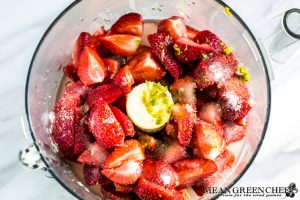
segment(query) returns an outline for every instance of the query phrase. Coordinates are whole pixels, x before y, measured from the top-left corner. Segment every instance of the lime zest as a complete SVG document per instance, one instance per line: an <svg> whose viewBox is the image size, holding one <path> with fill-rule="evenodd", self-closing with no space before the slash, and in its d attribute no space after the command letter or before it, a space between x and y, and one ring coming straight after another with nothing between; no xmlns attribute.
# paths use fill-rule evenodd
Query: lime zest
<svg viewBox="0 0 300 200"><path fill-rule="evenodd" d="M245 82L246 82L250 81L251 77L250 78L250 74L245 66L240 65L237 67L237 71L236 73L239 77L239 78Z"/></svg>
<svg viewBox="0 0 300 200"><path fill-rule="evenodd" d="M140 45L141 41L141 40L136 39L135 41L134 39L134 43L137 45Z"/></svg>
<svg viewBox="0 0 300 200"><path fill-rule="evenodd" d="M228 55L228 54L232 53L232 51L230 47L225 47L224 49L224 53Z"/></svg>
<svg viewBox="0 0 300 200"><path fill-rule="evenodd" d="M232 16L232 14L230 9L227 5L225 8L225 12L228 16Z"/></svg>
<svg viewBox="0 0 300 200"><path fill-rule="evenodd" d="M181 55L182 54L181 50L177 44L174 44L173 47L177 54L177 55Z"/></svg>

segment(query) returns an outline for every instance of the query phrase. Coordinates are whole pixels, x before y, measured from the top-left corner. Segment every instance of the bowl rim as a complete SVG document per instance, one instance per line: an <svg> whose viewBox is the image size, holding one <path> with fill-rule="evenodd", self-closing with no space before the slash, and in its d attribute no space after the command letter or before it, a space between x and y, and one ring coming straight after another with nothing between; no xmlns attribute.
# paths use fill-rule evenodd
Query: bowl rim
<svg viewBox="0 0 300 200"><path fill-rule="evenodd" d="M257 49L263 64L267 85L267 106L264 127L262 131L262 135L256 149L253 154L249 161L241 173L229 184L227 188L230 188L238 182L245 173L246 173L253 162L261 147L266 134L269 122L271 109L271 89L269 73L267 66L266 61L258 42L250 29L247 25L237 13L230 7L226 3L221 0L213 0L222 6L230 8L230 11L233 15L245 29L250 36L255 45ZM30 63L28 71L26 80L25 93L25 108L27 120L29 125L29 129L31 136L33 140L33 143L38 151L41 152L35 138L31 123L29 111L29 104L28 106L29 100L28 95L31 72L35 58L40 49L40 48L48 34L56 24L65 14L83 0L76 0L66 7L54 20L49 26L41 38L35 50ZM41 159L47 167L48 171L62 187L70 193L75 197L79 199L83 199L79 195L61 181L54 171L50 167L42 153L40 153ZM216 199L222 195L222 193L219 193L212 198Z"/></svg>

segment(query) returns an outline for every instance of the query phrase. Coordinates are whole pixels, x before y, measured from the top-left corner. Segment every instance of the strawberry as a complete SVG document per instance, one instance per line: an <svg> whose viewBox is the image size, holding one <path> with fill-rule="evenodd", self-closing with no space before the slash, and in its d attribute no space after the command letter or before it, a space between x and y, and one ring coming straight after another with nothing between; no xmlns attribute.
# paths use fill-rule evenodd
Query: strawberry
<svg viewBox="0 0 300 200"><path fill-rule="evenodd" d="M141 161L145 159L145 155L144 154L143 149L140 142L136 140L131 139L125 141L124 144L119 147L118 147L110 154L105 162L104 167L107 168L113 168L118 167L124 163L125 162L130 160L137 161Z"/></svg>
<svg viewBox="0 0 300 200"><path fill-rule="evenodd" d="M102 59L106 67L107 71L107 78L109 79L113 79L116 74L120 68L121 64L120 62L114 59L108 58L104 58Z"/></svg>
<svg viewBox="0 0 300 200"><path fill-rule="evenodd" d="M185 78L175 80L175 81L170 87L170 91L172 95L173 99L175 103L188 104L189 104L193 107L195 107L196 103L196 93L195 95L196 84L191 77L186 76Z"/></svg>
<svg viewBox="0 0 300 200"><path fill-rule="evenodd" d="M75 68L73 64L73 61L70 61L63 69L64 74L70 79L75 82L79 80L79 78L77 74L77 70Z"/></svg>
<svg viewBox="0 0 300 200"><path fill-rule="evenodd" d="M203 157L207 159L215 159L223 150L224 146L224 142L222 137L223 133L223 131L221 127L220 126L211 124L199 119L196 124L196 132L193 139L194 149L194 154L195 154L200 157Z"/></svg>
<svg viewBox="0 0 300 200"><path fill-rule="evenodd" d="M217 165L211 160L206 160L202 158L195 158L193 159L184 159L177 162L173 164L173 166L178 175L179 185L175 188L179 189L183 189L194 185L198 182L204 177L212 174L218 170Z"/></svg>
<svg viewBox="0 0 300 200"><path fill-rule="evenodd" d="M212 47L207 44L199 44L187 38L180 38L176 40L174 45L173 46L175 53L176 58L181 62L186 63L191 63L201 59L203 53L208 53L213 51Z"/></svg>
<svg viewBox="0 0 300 200"><path fill-rule="evenodd" d="M247 131L247 126L240 126L235 124L234 122L229 121L224 123L224 134L223 136L226 143L227 144L228 144L242 140L245 136Z"/></svg>
<svg viewBox="0 0 300 200"><path fill-rule="evenodd" d="M143 178L147 179L147 180L162 186L167 189L171 189L172 191L176 187L178 180L177 174L171 165L162 161L158 160L145 160L143 164L143 172L142 174Z"/></svg>
<svg viewBox="0 0 300 200"><path fill-rule="evenodd" d="M125 137L124 133L120 124L116 119L108 104L108 103L103 100L98 100L97 103L92 109L89 115L88 120L88 126L90 131L91 131L95 138L98 144L105 148L112 148L123 143L125 138Z"/></svg>
<svg viewBox="0 0 300 200"><path fill-rule="evenodd" d="M125 136L133 137L135 135L135 131L134 126L130 119L120 110L116 107L112 106L110 106L111 109L119 123L120 123L125 134Z"/></svg>
<svg viewBox="0 0 300 200"><path fill-rule="evenodd" d="M114 183L115 189L115 191L120 192L126 194L127 194L133 191L133 186L131 185L123 185L116 183Z"/></svg>
<svg viewBox="0 0 300 200"><path fill-rule="evenodd" d="M178 16L173 16L173 17L166 19L162 20L158 25L158 30L161 31L165 31L167 32L175 39L183 38L187 38L187 29L183 18Z"/></svg>
<svg viewBox="0 0 300 200"><path fill-rule="evenodd" d="M125 161L124 163L117 167L111 168L104 168L101 172L101 173L114 182L119 184L126 185L133 184L137 181L140 176L142 172L142 163L141 161L127 160L129 161Z"/></svg>
<svg viewBox="0 0 300 200"><path fill-rule="evenodd" d="M76 98L76 102L78 99L78 104L76 105L81 105L85 102L87 95L92 89L93 88L84 85L81 81L77 81L77 82L74 83L74 82L67 84L66 88L63 95L65 99L66 98L70 98L71 97Z"/></svg>
<svg viewBox="0 0 300 200"><path fill-rule="evenodd" d="M203 105L199 111L199 118L209 123L216 125L221 125L221 116L222 118L221 108L219 104L214 102L210 102Z"/></svg>
<svg viewBox="0 0 300 200"><path fill-rule="evenodd" d="M217 54L218 53L223 53L225 48L226 48L226 44L221 41L215 34L207 30L203 30L205 31L200 31L194 38L193 40L197 43L200 44L207 44L211 46Z"/></svg>
<svg viewBox="0 0 300 200"><path fill-rule="evenodd" d="M93 38L89 33L85 32L81 32L76 41L74 46L72 54L72 58L74 70L74 72L77 72L78 67L80 58L80 56L85 46L89 46L91 48L95 50L95 46L93 42Z"/></svg>
<svg viewBox="0 0 300 200"><path fill-rule="evenodd" d="M181 200L184 198L183 197L182 193L176 190L169 190L165 188L164 187L147 180L144 178L140 178L134 190L137 195L143 200L153 199L158 200Z"/></svg>
<svg viewBox="0 0 300 200"><path fill-rule="evenodd" d="M111 186L103 186L99 188L101 189L100 190L101 198L102 198L106 200L133 200L136 199L132 197L132 195L122 193L122 192L115 191Z"/></svg>
<svg viewBox="0 0 300 200"><path fill-rule="evenodd" d="M103 148L95 142L88 145L86 150L84 150L82 154L78 157L77 161L81 163L82 163L95 166L102 166L108 155L108 152Z"/></svg>
<svg viewBox="0 0 300 200"><path fill-rule="evenodd" d="M224 83L233 76L236 70L237 63L235 59L231 56L229 55L225 55L217 54L219 55L214 55L208 59L204 60L201 61L196 68L194 72L194 79L196 79L196 82L199 89L204 89L208 87L213 85L214 83L218 83L222 84Z"/></svg>
<svg viewBox="0 0 300 200"><path fill-rule="evenodd" d="M129 13L122 16L112 25L111 30L112 33L126 34L138 36L142 36L143 34L143 20L141 15L137 13Z"/></svg>
<svg viewBox="0 0 300 200"><path fill-rule="evenodd" d="M193 129L196 119L196 111L194 111L192 107L188 104L175 104L172 108L172 114L175 122L177 126L177 137L180 145L186 146L189 145L190 141L192 137L192 133Z"/></svg>
<svg viewBox="0 0 300 200"><path fill-rule="evenodd" d="M90 165L85 164L83 168L83 172L84 178L85 183L89 186L95 185L99 183L101 179L102 174L100 172L100 167L96 166Z"/></svg>
<svg viewBox="0 0 300 200"><path fill-rule="evenodd" d="M199 31L189 26L186 26L187 31L187 35L188 39L193 40L195 37L199 32Z"/></svg>
<svg viewBox="0 0 300 200"><path fill-rule="evenodd" d="M146 81L152 81L156 82L160 80L164 77L165 73L165 72L161 65L157 60L155 56L151 51L147 49L138 54L128 61L127 65L128 65L130 69L135 83L142 83Z"/></svg>
<svg viewBox="0 0 300 200"><path fill-rule="evenodd" d="M226 149L215 159L215 162L218 168L218 172L221 172L228 168L231 168L235 160L235 158L234 154L230 151Z"/></svg>
<svg viewBox="0 0 300 200"><path fill-rule="evenodd" d="M84 85L90 85L96 83L102 82L104 79L106 75L106 68L103 61L102 60L98 55L96 51L91 48L87 46L85 47L84 47L80 55L79 61L78 64L78 75L80 79Z"/></svg>
<svg viewBox="0 0 300 200"><path fill-rule="evenodd" d="M125 113L127 112L126 109L127 96L123 94L123 95L120 96L113 104L114 106L118 108Z"/></svg>
<svg viewBox="0 0 300 200"><path fill-rule="evenodd" d="M219 97L219 101L221 105L222 113L222 118L228 120L233 121L237 121L243 119L248 113L251 109L252 107L249 105L248 100L250 95L247 87L245 83L241 80L236 77L233 77L233 78L226 82L219 91L218 95Z"/></svg>
<svg viewBox="0 0 300 200"><path fill-rule="evenodd" d="M160 32L148 35L148 40L152 48L152 52L156 55L161 62L163 64L167 71L169 71L173 78L177 79L181 77L183 74L183 68L179 62L176 59L174 55L172 50L174 43L174 39L166 32Z"/></svg>
<svg viewBox="0 0 300 200"><path fill-rule="evenodd" d="M159 146L159 147L156 151L156 155L157 159L163 160L165 162L170 164L184 158L187 155L186 148L182 146L176 141L173 141L165 143L164 144Z"/></svg>
<svg viewBox="0 0 300 200"><path fill-rule="evenodd" d="M143 148L143 149L148 150L151 152L152 152L160 145L160 141L157 139L149 135L145 134L140 134L142 135L139 135L138 139L140 142Z"/></svg>
<svg viewBox="0 0 300 200"><path fill-rule="evenodd" d="M100 40L105 46L108 49L115 55L126 57L131 56L133 56L136 52L139 46L141 41L141 37L130 35L117 34L114 34L110 35L106 35L101 37Z"/></svg>
<svg viewBox="0 0 300 200"><path fill-rule="evenodd" d="M122 93L121 89L116 86L113 84L103 84L94 89L88 94L87 98L87 102L91 109L99 100L103 100L107 102L107 103L111 103L115 101L120 97Z"/></svg>
<svg viewBox="0 0 300 200"><path fill-rule="evenodd" d="M134 84L134 80L129 67L130 66L126 65L120 69L117 73L113 80L113 83L121 89L124 94L128 94L131 90L131 86Z"/></svg>

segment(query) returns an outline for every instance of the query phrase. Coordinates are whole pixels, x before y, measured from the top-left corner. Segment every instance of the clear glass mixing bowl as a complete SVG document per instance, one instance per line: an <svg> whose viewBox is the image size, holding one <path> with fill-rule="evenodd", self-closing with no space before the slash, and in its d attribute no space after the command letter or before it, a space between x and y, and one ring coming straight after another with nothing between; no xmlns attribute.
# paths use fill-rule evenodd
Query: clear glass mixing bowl
<svg viewBox="0 0 300 200"><path fill-rule="evenodd" d="M214 32L228 44L235 53L239 61L249 67L252 79L249 86L252 94L252 110L249 114L249 129L246 138L235 148L236 161L233 168L218 185L222 187L230 187L237 182L251 164L261 145L267 128L270 111L270 83L264 58L256 41L246 24L231 10L233 16L228 16L225 11L226 6L222 1L204 0L153 0L149 1L133 0L90 0L86 1L76 1L63 11L51 25L46 32L40 42L33 57L28 74L26 90L26 110L32 136L36 146L42 157L47 169L61 185L79 199L101 199L101 197L89 191L73 172L68 164L58 156L50 136L48 118L55 102L61 81L63 77L63 66L69 62L73 45L76 38L81 31L94 32L101 26L109 27L120 16L129 12L138 12L146 19L161 19L176 15L182 16L188 25L198 29L208 29ZM218 195L204 197L206 198L216 198Z"/></svg>

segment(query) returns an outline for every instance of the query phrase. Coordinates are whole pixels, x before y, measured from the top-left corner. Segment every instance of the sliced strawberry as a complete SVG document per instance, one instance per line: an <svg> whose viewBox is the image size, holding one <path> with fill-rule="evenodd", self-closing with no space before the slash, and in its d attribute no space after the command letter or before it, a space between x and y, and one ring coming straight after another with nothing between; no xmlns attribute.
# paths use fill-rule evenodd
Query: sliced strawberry
<svg viewBox="0 0 300 200"><path fill-rule="evenodd" d="M107 71L107 78L109 79L113 79L117 72L120 68L121 64L119 61L109 58L104 58L102 59L106 67Z"/></svg>
<svg viewBox="0 0 300 200"><path fill-rule="evenodd" d="M160 80L164 77L165 73L165 72L161 65L157 60L155 56L151 51L147 49L138 54L131 59L127 64L129 67L131 71L135 83L142 83L146 81L152 81L156 82Z"/></svg>
<svg viewBox="0 0 300 200"><path fill-rule="evenodd" d="M122 93L121 89L113 84L103 84L94 89L89 93L87 97L87 101L88 105L92 108L98 101L99 100L103 100L107 102L107 103L111 103L115 101L120 97Z"/></svg>
<svg viewBox="0 0 300 200"><path fill-rule="evenodd" d="M73 61L70 61L63 69L64 74L70 79L75 82L79 80L79 78L77 74L77 68L76 70L73 64Z"/></svg>
<svg viewBox="0 0 300 200"><path fill-rule="evenodd" d="M196 103L196 93L195 95L196 84L191 77L186 76L185 78L175 80L175 82L170 86L170 90L174 101L176 103L186 104L190 104L193 107L195 107Z"/></svg>
<svg viewBox="0 0 300 200"><path fill-rule="evenodd" d="M148 151L152 152L159 146L161 142L157 139L149 135L145 134L141 134L138 138L138 139L140 142L142 146L145 150L150 150Z"/></svg>
<svg viewBox="0 0 300 200"><path fill-rule="evenodd" d="M95 185L99 183L101 179L102 174L100 172L100 167L96 166L90 165L85 164L83 168L84 179L85 183L89 186Z"/></svg>
<svg viewBox="0 0 300 200"><path fill-rule="evenodd" d="M141 143L139 141L131 139L132 140L126 140L122 146L118 147L110 154L105 162L104 167L107 168L113 168L118 167L124 163L125 162L129 160L137 161L141 161L145 159L145 157Z"/></svg>
<svg viewBox="0 0 300 200"><path fill-rule="evenodd" d="M106 102L102 100L98 100L96 106L93 107L89 115L88 120L88 126L90 131L91 131L95 138L98 144L105 148L112 148L123 143L125 138L125 137L124 133L120 124L116 119L107 102Z"/></svg>
<svg viewBox="0 0 300 200"><path fill-rule="evenodd" d="M177 173L176 172L171 165L162 161L158 160L145 160L143 164L143 171L142 176L147 180L162 186L167 189L171 189L171 190L175 189L176 186L178 181Z"/></svg>
<svg viewBox="0 0 300 200"><path fill-rule="evenodd" d="M218 53L223 53L225 48L226 48L226 44L221 41L215 34L207 30L203 30L205 31L200 31L194 38L193 40L197 43L200 44L207 44L211 46L217 54Z"/></svg>
<svg viewBox="0 0 300 200"><path fill-rule="evenodd" d="M133 191L133 186L131 185L123 185L116 183L114 183L115 189L117 192L121 192L122 193L127 194Z"/></svg>
<svg viewBox="0 0 300 200"><path fill-rule="evenodd" d="M199 118L209 123L216 125L220 125L221 123L222 117L221 108L219 104L214 102L210 102L203 105L199 111Z"/></svg>
<svg viewBox="0 0 300 200"><path fill-rule="evenodd" d="M206 160L202 158L197 158L193 159L184 159L177 162L173 164L173 166L178 175L179 184L176 189L183 189L194 185L198 182L204 177L210 175L218 170L217 165L211 160Z"/></svg>
<svg viewBox="0 0 300 200"><path fill-rule="evenodd" d="M114 34L112 35L107 35L100 38L101 42L115 55L126 57L131 56L133 56L136 52L139 46L141 41L141 37L130 35Z"/></svg>
<svg viewBox="0 0 300 200"><path fill-rule="evenodd" d="M125 113L127 112L126 109L127 96L123 94L124 95L122 95L112 104L115 106Z"/></svg>
<svg viewBox="0 0 300 200"><path fill-rule="evenodd" d="M81 52L78 64L78 75L80 79L84 85L90 85L96 83L102 82L104 79L106 75L106 68L103 61L102 60L98 55L96 51L91 48L86 46Z"/></svg>
<svg viewBox="0 0 300 200"><path fill-rule="evenodd" d="M84 102L87 95L91 90L91 88L87 86L86 86L80 81L76 81L78 82L75 82L67 84L64 94L65 97L68 98L71 96L76 96L76 98L80 98ZM81 103L83 102L78 102Z"/></svg>
<svg viewBox="0 0 300 200"><path fill-rule="evenodd" d="M228 144L242 140L245 136L247 131L247 126L240 126L235 124L234 122L229 121L224 123L224 134L223 136L226 143L227 144Z"/></svg>
<svg viewBox="0 0 300 200"><path fill-rule="evenodd" d="M252 108L249 104L248 101L250 95L248 89L246 85L243 81L238 79L237 77L233 77L233 78L226 82L220 90L218 95L222 110L222 118L227 120L234 121L240 120L244 118Z"/></svg>
<svg viewBox="0 0 300 200"><path fill-rule="evenodd" d="M135 135L135 131L134 126L130 119L119 109L113 106L110 106L111 109L119 123L120 123L125 134L125 136L133 137Z"/></svg>
<svg viewBox="0 0 300 200"><path fill-rule="evenodd" d="M199 31L189 26L186 26L187 30L187 37L191 40L193 40L195 37L199 32Z"/></svg>
<svg viewBox="0 0 300 200"><path fill-rule="evenodd" d="M175 39L183 38L187 38L187 29L183 18L178 16L173 16L173 17L166 19L162 20L158 25L158 30L162 31L166 31Z"/></svg>
<svg viewBox="0 0 300 200"><path fill-rule="evenodd" d="M142 172L142 162L140 161L128 160L121 165L117 167L111 168L105 168L100 172L103 174L108 178L114 182L119 184L126 185L133 184L137 181L140 176Z"/></svg>
<svg viewBox="0 0 300 200"><path fill-rule="evenodd" d="M126 34L138 36L142 36L143 34L143 20L141 15L137 13L129 13L122 16L112 25L111 30L112 33Z"/></svg>
<svg viewBox="0 0 300 200"><path fill-rule="evenodd" d="M224 146L224 141L222 137L223 133L223 131L221 127L220 126L211 124L199 119L196 124L196 133L193 139L194 149L194 153L198 156L203 157L207 159L214 159L221 153L222 153Z"/></svg>
<svg viewBox="0 0 300 200"><path fill-rule="evenodd" d="M156 200L181 200L184 198L183 197L182 193L176 190L169 190L165 188L164 187L147 180L144 178L140 178L138 183L134 190L137 195L143 200L155 199Z"/></svg>
<svg viewBox="0 0 300 200"><path fill-rule="evenodd" d="M102 166L108 155L108 152L98 144L96 142L88 145L86 150L79 156L77 160L78 162L90 165L97 166Z"/></svg>
<svg viewBox="0 0 300 200"><path fill-rule="evenodd" d="M117 73L113 80L113 83L117 86L122 90L124 94L128 94L131 90L131 86L134 84L134 80L129 67L127 64L126 66L122 67Z"/></svg>
<svg viewBox="0 0 300 200"><path fill-rule="evenodd" d="M175 104L172 108L172 114L175 122L177 126L177 137L180 145L186 146L189 145L192 135L193 128L195 124L196 120L196 111L188 104Z"/></svg>
<svg viewBox="0 0 300 200"><path fill-rule="evenodd" d="M233 76L236 70L237 63L235 59L233 59L233 57L229 55L223 55L219 54L213 56L206 60L203 60L199 63L194 72L194 78L196 79L197 85L199 89L204 89L208 87L213 85L215 83L219 83L223 84L224 83Z"/></svg>
<svg viewBox="0 0 300 200"><path fill-rule="evenodd" d="M215 162L218 168L218 172L221 172L228 168L231 168L235 160L235 158L234 154L230 151L226 149L215 159Z"/></svg>
<svg viewBox="0 0 300 200"><path fill-rule="evenodd" d="M203 53L208 53L213 51L212 47L207 44L199 44L187 38L181 38L176 40L174 46L173 46L175 53L176 58L180 61L184 63L191 63L193 62L201 59Z"/></svg>
<svg viewBox="0 0 300 200"><path fill-rule="evenodd" d="M115 190L110 186L102 186L100 189L101 197L106 200L106 199L109 200L134 200L135 198L128 194L125 194L121 192L119 192Z"/></svg>
<svg viewBox="0 0 300 200"><path fill-rule="evenodd" d="M174 39L166 32L159 32L154 34L148 35L148 40L152 48L152 52L156 55L161 62L163 64L167 71L169 71L173 78L177 79L181 77L183 74L183 68L179 62L176 59L173 53L173 51Z"/></svg>
<svg viewBox="0 0 300 200"><path fill-rule="evenodd" d="M179 143L175 141L171 141L171 142L164 143L164 144L160 146L157 150L157 154L156 155L157 159L163 160L165 162L170 164L186 157L187 153L186 150L187 149L179 144Z"/></svg>

